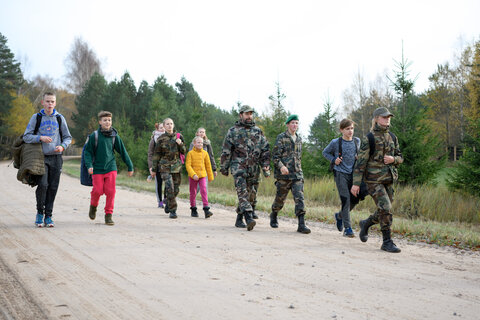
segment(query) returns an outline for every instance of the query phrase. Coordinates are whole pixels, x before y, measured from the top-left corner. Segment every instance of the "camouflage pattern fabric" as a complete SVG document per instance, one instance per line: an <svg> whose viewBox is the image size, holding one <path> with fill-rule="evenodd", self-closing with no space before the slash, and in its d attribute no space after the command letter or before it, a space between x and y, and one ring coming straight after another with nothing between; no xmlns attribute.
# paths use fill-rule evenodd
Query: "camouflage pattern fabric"
<svg viewBox="0 0 480 320"><path fill-rule="evenodd" d="M274 177L277 179L303 179L303 173L301 165L302 145L301 137L298 134L294 143L292 136L288 131L282 133L277 136L272 155L274 166ZM281 175L280 169L285 165L289 171L289 175Z"/></svg>
<svg viewBox="0 0 480 320"><path fill-rule="evenodd" d="M177 206L176 198L179 192L179 187L181 183L181 173L174 173L162 172L161 177L165 185L165 191L164 195L166 200L165 200L169 210L176 212Z"/></svg>
<svg viewBox="0 0 480 320"><path fill-rule="evenodd" d="M278 179L275 183L277 190L275 199L272 205L272 213L277 214L283 207L289 191L291 190L295 203L295 215L297 216L305 214L304 199L304 179L294 180Z"/></svg>
<svg viewBox="0 0 480 320"><path fill-rule="evenodd" d="M239 202L237 212L242 213L246 211L252 211L256 203L256 195L258 188L260 167L266 167L270 165L270 157L269 144L260 128L256 127L254 122L248 123L241 121L237 121L235 125L228 131L223 143L221 159L221 173L228 176L229 170L233 176ZM264 172L265 176L270 173Z"/></svg>
<svg viewBox="0 0 480 320"><path fill-rule="evenodd" d="M260 178L260 174L261 170L260 166L255 166L252 171L252 174L245 179L247 192L247 200L250 204L250 205L254 212L256 206L257 200L257 196ZM240 206L240 200L236 210L237 214L239 214L243 212ZM249 209L248 205L247 207L243 206L243 210ZM243 184L243 182L239 181L238 184ZM236 187L237 184L234 180ZM238 196L238 190L237 193Z"/></svg>
<svg viewBox="0 0 480 320"><path fill-rule="evenodd" d="M403 157L400 151L398 141L394 142L392 138L388 132L388 128L382 128L377 123L372 131L375 141L375 150L371 158L369 154L370 149L369 145L368 138L364 137L362 141L354 171L353 184L359 186L360 186L363 176L366 183L384 183L388 184L392 183L398 179L398 175L397 166L403 162ZM393 156L395 159L394 163L385 165L383 161L385 155Z"/></svg>
<svg viewBox="0 0 480 320"><path fill-rule="evenodd" d="M392 184L375 184L367 183L367 187L370 194L374 200L377 207L377 209L374 214L370 216L370 217L375 224L380 223L381 230L389 230L392 224L393 216L391 211L394 198L394 190Z"/></svg>
<svg viewBox="0 0 480 320"><path fill-rule="evenodd" d="M255 122L247 123L238 120L235 125L228 131L223 144L221 158L221 169L222 173L228 173L229 169L233 176L246 172L247 168L259 165L266 167L270 165L270 156L269 145L261 129L255 126Z"/></svg>
<svg viewBox="0 0 480 320"><path fill-rule="evenodd" d="M159 137L156 142L154 152L152 159L153 164L151 169L156 172L167 173L179 173L182 167L182 163L180 159L180 153L185 155L186 151L183 135L179 135L182 142L181 146L176 143L177 135L175 131L172 133L168 133L166 132Z"/></svg>

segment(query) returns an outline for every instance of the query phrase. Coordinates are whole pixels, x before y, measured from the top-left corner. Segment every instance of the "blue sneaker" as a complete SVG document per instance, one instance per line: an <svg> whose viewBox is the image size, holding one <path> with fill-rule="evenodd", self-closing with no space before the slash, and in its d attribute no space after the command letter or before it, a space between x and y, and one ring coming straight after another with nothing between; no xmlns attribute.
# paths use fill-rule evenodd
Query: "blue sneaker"
<svg viewBox="0 0 480 320"><path fill-rule="evenodd" d="M44 223L45 227L52 228L50 227L54 227L54 224L50 216L46 216L48 217L45 217Z"/></svg>
<svg viewBox="0 0 480 320"><path fill-rule="evenodd" d="M340 233L343 229L343 222L341 218L339 218L339 213L335 213L336 225L339 232L340 230Z"/></svg>
<svg viewBox="0 0 480 320"><path fill-rule="evenodd" d="M350 227L347 228L346 227L343 235L346 237L354 238L353 237L355 236L353 230L352 232L352 228Z"/></svg>
<svg viewBox="0 0 480 320"><path fill-rule="evenodd" d="M43 227L43 221L44 215L42 214L38 214L37 212L36 216L35 225L40 228Z"/></svg>
<svg viewBox="0 0 480 320"><path fill-rule="evenodd" d="M165 202L161 201L158 203L158 207L160 208L164 208L164 203Z"/></svg>

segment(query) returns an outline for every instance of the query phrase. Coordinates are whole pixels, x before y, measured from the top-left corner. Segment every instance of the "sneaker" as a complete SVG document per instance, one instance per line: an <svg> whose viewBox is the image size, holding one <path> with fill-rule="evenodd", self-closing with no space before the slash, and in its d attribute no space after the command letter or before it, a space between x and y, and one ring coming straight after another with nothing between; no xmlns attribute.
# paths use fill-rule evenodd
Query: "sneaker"
<svg viewBox="0 0 480 320"><path fill-rule="evenodd" d="M54 223L51 218L52 217L48 216L46 217L45 218L44 223L45 227L50 228L54 227Z"/></svg>
<svg viewBox="0 0 480 320"><path fill-rule="evenodd" d="M42 214L38 214L37 212L36 216L35 225L40 228L43 227L43 223L44 215Z"/></svg>
<svg viewBox="0 0 480 320"><path fill-rule="evenodd" d="M335 213L336 225L339 232L340 230L340 233L343 229L343 222L341 218L339 217L339 213Z"/></svg>
<svg viewBox="0 0 480 320"><path fill-rule="evenodd" d="M346 237L354 238L353 237L355 236L353 230L352 231L351 227L348 227L347 229L346 227L343 235Z"/></svg>
<svg viewBox="0 0 480 320"><path fill-rule="evenodd" d="M158 205L159 208L164 208L164 205L163 200L159 202Z"/></svg>

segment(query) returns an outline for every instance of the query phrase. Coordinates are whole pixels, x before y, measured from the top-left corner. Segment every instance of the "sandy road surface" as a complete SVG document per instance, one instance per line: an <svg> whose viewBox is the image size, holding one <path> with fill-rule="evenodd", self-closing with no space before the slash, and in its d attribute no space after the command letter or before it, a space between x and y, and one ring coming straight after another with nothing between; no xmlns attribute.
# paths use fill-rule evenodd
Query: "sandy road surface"
<svg viewBox="0 0 480 320"><path fill-rule="evenodd" d="M296 232L296 225L290 221L280 219L280 228L276 230L269 228L267 217L260 217L254 230L250 232L233 227L235 216L233 211L213 206L214 216L209 220L189 217L189 203L180 202L178 220L170 220L162 210L155 208L155 195L119 189L117 193L113 228L103 224L103 215L95 221L88 220L89 188L81 186L77 179L63 175L54 210L55 229L34 228L35 203L33 189L16 181L16 170L0 161L0 319L333 319L480 319L480 254L397 242L403 252L399 254L388 254L379 250L381 240L375 236L365 244L356 239L346 239L330 226L309 224L313 234L303 235Z"/></svg>

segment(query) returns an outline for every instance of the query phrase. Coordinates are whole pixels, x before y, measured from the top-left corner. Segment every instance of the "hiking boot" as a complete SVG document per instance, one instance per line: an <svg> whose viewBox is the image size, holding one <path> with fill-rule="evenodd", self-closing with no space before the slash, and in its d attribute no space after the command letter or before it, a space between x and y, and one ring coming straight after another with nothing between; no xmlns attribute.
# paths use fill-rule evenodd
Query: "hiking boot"
<svg viewBox="0 0 480 320"><path fill-rule="evenodd" d="M302 214L298 216L298 225L297 232L299 232L304 234L308 234L312 231L307 227L306 227L304 218L304 214Z"/></svg>
<svg viewBox="0 0 480 320"><path fill-rule="evenodd" d="M210 210L209 212L210 208L211 207L205 207L203 208L205 215L205 217L206 219L212 216L213 214Z"/></svg>
<svg viewBox="0 0 480 320"><path fill-rule="evenodd" d="M164 208L165 214L171 213L170 212L170 211L168 207L168 205L165 201L164 204Z"/></svg>
<svg viewBox="0 0 480 320"><path fill-rule="evenodd" d="M190 207L191 211L191 217L198 217L198 215L197 208L195 207Z"/></svg>
<svg viewBox="0 0 480 320"><path fill-rule="evenodd" d="M394 243L391 239L391 231L389 230L382 230L383 240L382 247L381 245L381 250L392 253L398 253L402 251L394 244Z"/></svg>
<svg viewBox="0 0 480 320"><path fill-rule="evenodd" d="M345 228L343 236L347 237L352 238L355 236L353 231L351 227L347 227L349 228Z"/></svg>
<svg viewBox="0 0 480 320"><path fill-rule="evenodd" d="M158 207L160 208L164 208L164 204L163 201L161 201L158 203Z"/></svg>
<svg viewBox="0 0 480 320"><path fill-rule="evenodd" d="M256 223L252 216L252 211L246 211L244 214L247 228L247 232L248 231L254 230L253 229L256 224Z"/></svg>
<svg viewBox="0 0 480 320"><path fill-rule="evenodd" d="M54 223L51 218L51 216L46 216L44 222L45 227L50 228L54 227Z"/></svg>
<svg viewBox="0 0 480 320"><path fill-rule="evenodd" d="M235 223L235 227L240 228L244 228L248 227L243 223L243 214L237 214L236 222Z"/></svg>
<svg viewBox="0 0 480 320"><path fill-rule="evenodd" d="M112 226L114 225L114 221L112 219L112 214L105 214L105 224L108 225Z"/></svg>
<svg viewBox="0 0 480 320"><path fill-rule="evenodd" d="M343 229L343 222L341 218L340 217L339 213L335 213L336 225L337 228L340 233Z"/></svg>
<svg viewBox="0 0 480 320"><path fill-rule="evenodd" d="M370 217L365 220L361 220L359 223L360 229L359 237L362 242L366 242L368 239L368 230L372 225L373 227L374 223Z"/></svg>
<svg viewBox="0 0 480 320"><path fill-rule="evenodd" d="M170 211L169 218L174 219L178 218L177 217L177 215L175 211Z"/></svg>
<svg viewBox="0 0 480 320"><path fill-rule="evenodd" d="M259 219L259 216L254 212L256 211L252 211L252 218L255 219Z"/></svg>
<svg viewBox="0 0 480 320"><path fill-rule="evenodd" d="M270 226L273 228L278 228L278 224L277 213L273 213L273 211L270 215Z"/></svg>
<svg viewBox="0 0 480 320"><path fill-rule="evenodd" d="M44 219L44 215L39 213L37 213L36 216L35 225L40 228L44 226L43 219Z"/></svg>
<svg viewBox="0 0 480 320"><path fill-rule="evenodd" d="M92 221L93 220L97 217L96 216L97 207L96 207L92 205L90 205L89 213L89 217Z"/></svg>

